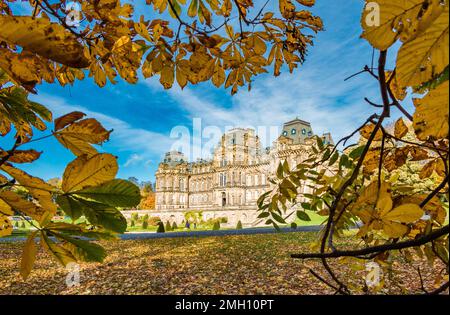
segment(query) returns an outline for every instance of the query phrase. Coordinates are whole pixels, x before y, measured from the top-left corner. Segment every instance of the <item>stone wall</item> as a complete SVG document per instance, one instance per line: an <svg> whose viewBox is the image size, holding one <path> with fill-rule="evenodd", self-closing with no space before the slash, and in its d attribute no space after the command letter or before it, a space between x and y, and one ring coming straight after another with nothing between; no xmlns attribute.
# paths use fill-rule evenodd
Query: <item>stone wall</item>
<svg viewBox="0 0 450 315"><path fill-rule="evenodd" d="M257 219L258 213L255 208L243 209L242 208L236 209L222 209L211 209L202 211L204 221L217 218L225 217L228 219L228 223L223 225L235 227L239 219L243 225L250 226L261 226L265 222L259 222L261 219ZM201 209L183 209L181 210L172 210L168 211L156 210L130 210L122 211L122 214L128 219L130 219L133 213L137 213L140 217L147 214L151 217L159 217L164 222L168 221L171 223L175 221L179 227L185 219L185 213L188 211L198 211Z"/></svg>

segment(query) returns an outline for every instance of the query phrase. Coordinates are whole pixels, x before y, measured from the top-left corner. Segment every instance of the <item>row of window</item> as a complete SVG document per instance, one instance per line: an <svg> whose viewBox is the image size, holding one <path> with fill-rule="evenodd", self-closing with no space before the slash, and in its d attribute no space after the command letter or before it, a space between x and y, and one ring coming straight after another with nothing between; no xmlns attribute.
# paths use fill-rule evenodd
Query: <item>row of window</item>
<svg viewBox="0 0 450 315"><path fill-rule="evenodd" d="M307 131L304 127L301 131L302 134L305 135L307 134L309 137L312 136L312 131ZM297 134L297 130L294 128L292 129L291 130L291 135L295 135ZM284 136L288 136L288 131L284 131L283 134Z"/></svg>

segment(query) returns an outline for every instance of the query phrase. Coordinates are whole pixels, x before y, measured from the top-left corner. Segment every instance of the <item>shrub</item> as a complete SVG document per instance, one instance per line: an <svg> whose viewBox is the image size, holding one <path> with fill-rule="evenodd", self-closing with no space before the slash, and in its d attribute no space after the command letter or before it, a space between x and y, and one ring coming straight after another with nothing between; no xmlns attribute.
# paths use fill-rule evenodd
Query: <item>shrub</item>
<svg viewBox="0 0 450 315"><path fill-rule="evenodd" d="M135 225L135 221L133 220L131 220L130 225L130 227L134 227Z"/></svg>
<svg viewBox="0 0 450 315"><path fill-rule="evenodd" d="M150 215L146 214L144 215L142 220L147 222L148 224L149 216Z"/></svg>
<svg viewBox="0 0 450 315"><path fill-rule="evenodd" d="M178 227L175 221L174 221L171 228L173 229L171 230L175 230L179 228Z"/></svg>
<svg viewBox="0 0 450 315"><path fill-rule="evenodd" d="M138 213L132 213L131 218L133 221L138 221L139 220L139 216Z"/></svg>
<svg viewBox="0 0 450 315"><path fill-rule="evenodd" d="M228 218L226 217L221 217L220 219L220 223L228 223Z"/></svg>
<svg viewBox="0 0 450 315"><path fill-rule="evenodd" d="M142 228L145 229L149 228L148 227L148 221L147 220L143 220L142 224Z"/></svg>
<svg viewBox="0 0 450 315"><path fill-rule="evenodd" d="M220 222L218 221L216 221L213 226L212 230L220 230Z"/></svg>
<svg viewBox="0 0 450 315"><path fill-rule="evenodd" d="M167 231L167 232L172 230L171 225L169 221L166 221L165 227L165 231Z"/></svg>
<svg viewBox="0 0 450 315"><path fill-rule="evenodd" d="M25 229L26 228L25 221L21 221L20 226L20 228Z"/></svg>
<svg viewBox="0 0 450 315"><path fill-rule="evenodd" d="M157 233L164 233L165 231L164 225L162 221L161 220L158 224Z"/></svg>
<svg viewBox="0 0 450 315"><path fill-rule="evenodd" d="M243 223L239 220L237 223L236 229L239 230L243 228L242 224Z"/></svg>
<svg viewBox="0 0 450 315"><path fill-rule="evenodd" d="M19 222L18 221L14 221L14 227L18 228L19 226Z"/></svg>
<svg viewBox="0 0 450 315"><path fill-rule="evenodd" d="M153 216L149 218L148 221L149 225L153 226L157 226L158 224L161 220L159 217Z"/></svg>

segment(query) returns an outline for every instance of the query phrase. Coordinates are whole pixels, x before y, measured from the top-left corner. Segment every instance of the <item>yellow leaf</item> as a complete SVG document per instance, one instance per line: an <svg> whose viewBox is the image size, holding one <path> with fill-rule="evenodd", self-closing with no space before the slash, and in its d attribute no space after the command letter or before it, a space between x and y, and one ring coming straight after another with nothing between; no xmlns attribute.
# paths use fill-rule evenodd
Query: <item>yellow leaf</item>
<svg viewBox="0 0 450 315"><path fill-rule="evenodd" d="M380 50L386 50L400 38L404 41L406 41L417 36L419 32L423 32L431 22L433 22L443 11L439 0L432 0L433 3L425 7L424 0L401 0L397 1L387 0L366 0L366 4L361 19L361 25L363 29L362 37L369 41L372 46ZM426 20L419 19L419 16L423 17L427 16Z"/></svg>
<svg viewBox="0 0 450 315"><path fill-rule="evenodd" d="M419 219L423 216L424 212L418 205L413 203L403 204L393 209L381 217L384 220L394 221L402 223L411 223Z"/></svg>
<svg viewBox="0 0 450 315"><path fill-rule="evenodd" d="M379 150L376 150L370 149L367 153L364 159L363 164L364 168L363 170L364 174L370 174L372 173L378 168L379 164L380 153Z"/></svg>
<svg viewBox="0 0 450 315"><path fill-rule="evenodd" d="M212 75L212 80L213 84L217 87L220 87L225 81L226 75L224 70L221 66L219 62L218 62L215 67L213 77Z"/></svg>
<svg viewBox="0 0 450 315"><path fill-rule="evenodd" d="M392 199L389 193L385 191L381 191L380 194L379 198L377 202L376 207L378 209L379 213L379 217L382 217L392 209L393 203Z"/></svg>
<svg viewBox="0 0 450 315"><path fill-rule="evenodd" d="M389 85L392 93L396 99L400 101L404 100L407 94L407 92L406 88L402 87L404 88L399 87L396 73L394 74L390 71L386 71L386 77L388 81L390 81ZM394 78L391 78L391 75L394 75Z"/></svg>
<svg viewBox="0 0 450 315"><path fill-rule="evenodd" d="M404 44L400 49L398 53L396 68L397 68L397 79L400 87L405 87L410 86L415 87L427 82L442 72L449 63L449 13L447 4L445 13L439 16L429 28L415 39Z"/></svg>
<svg viewBox="0 0 450 315"><path fill-rule="evenodd" d="M75 155L79 156L84 154L93 155L97 153L96 149L90 144L101 144L105 141L109 140L110 131L106 130L96 119L90 118L72 123L67 127L56 132L55 136L62 145L72 151Z"/></svg>
<svg viewBox="0 0 450 315"><path fill-rule="evenodd" d="M30 16L20 16L0 15L0 39L12 44L20 46L24 49L38 54L42 56L63 64L76 68L86 68L89 64L89 60L86 59L83 53L83 47L75 36L58 23L54 23L44 18L34 18Z"/></svg>
<svg viewBox="0 0 450 315"><path fill-rule="evenodd" d="M383 231L388 237L393 238L399 238L405 235L408 231L408 227L400 223L389 221L383 221L383 227L382 225Z"/></svg>
<svg viewBox="0 0 450 315"><path fill-rule="evenodd" d="M449 126L448 122L449 116L449 82L447 81L438 86L436 89L432 90L422 99L415 99L414 103L416 107L416 111L413 117L413 124L417 137L421 140L427 140L429 136L434 139L445 138L448 136L449 130Z"/></svg>
<svg viewBox="0 0 450 315"><path fill-rule="evenodd" d="M164 66L161 71L160 79L160 83L162 84L165 89L170 89L172 86L174 82L174 69L173 65L169 65L171 66Z"/></svg>
<svg viewBox="0 0 450 315"><path fill-rule="evenodd" d="M44 209L29 201L24 199L18 194L12 191L0 191L0 198L13 209L20 211L24 214L29 216L38 221L40 221L48 213Z"/></svg>
<svg viewBox="0 0 450 315"><path fill-rule="evenodd" d="M4 208L4 204L2 207L2 203L4 203L1 199L0 202L0 237L11 235L12 231L13 231L13 227L8 216L4 215L3 208Z"/></svg>
<svg viewBox="0 0 450 315"><path fill-rule="evenodd" d="M38 231L35 231L30 234L27 239L24 246L21 261L20 269L20 273L23 279L26 280L31 271L35 261L37 250L37 248L34 239L37 232Z"/></svg>
<svg viewBox="0 0 450 315"><path fill-rule="evenodd" d="M431 160L433 161L430 161L424 166L419 174L419 178L422 179L430 177L435 169L436 165L435 164L435 160Z"/></svg>
<svg viewBox="0 0 450 315"><path fill-rule="evenodd" d="M28 149L30 150L15 150L10 156L7 160L8 162L17 163L27 163L32 162L38 159L40 156L42 152L38 152L32 149ZM8 152L2 151L0 151L0 158L6 157L7 153Z"/></svg>
<svg viewBox="0 0 450 315"><path fill-rule="evenodd" d="M163 29L161 25L159 24L155 24L153 28L153 38L155 42L157 42L163 33Z"/></svg>
<svg viewBox="0 0 450 315"><path fill-rule="evenodd" d="M389 0L379 0L371 1L367 0L361 19L361 25L363 29L362 37L369 41L370 44L377 49L382 50L388 49L398 38L398 22L408 16L417 15L419 9L418 6L423 0L418 0L396 2Z"/></svg>
<svg viewBox="0 0 450 315"><path fill-rule="evenodd" d="M401 117L396 121L395 126L394 134L395 136L396 137L400 139L404 137L408 132L408 128Z"/></svg>
<svg viewBox="0 0 450 315"><path fill-rule="evenodd" d="M97 154L89 158L85 155L79 156L67 166L64 172L62 184L62 190L65 192L71 192L79 190L86 187L99 185L115 178L118 168L116 157L110 154L103 153L101 154Z"/></svg>
<svg viewBox="0 0 450 315"><path fill-rule="evenodd" d="M53 256L64 266L65 266L69 263L74 262L76 262L76 259L70 251L51 240L44 232L41 232L41 242L40 242L42 246L49 254Z"/></svg>
<svg viewBox="0 0 450 315"><path fill-rule="evenodd" d="M198 0L191 0L191 2L188 9L188 16L191 17L195 17L197 15L198 9Z"/></svg>
<svg viewBox="0 0 450 315"><path fill-rule="evenodd" d="M364 126L360 131L361 136L366 139L369 139L370 135L371 135L375 128L375 125L372 123ZM379 128L375 134L374 141L381 141L382 139L382 132Z"/></svg>
<svg viewBox="0 0 450 315"><path fill-rule="evenodd" d="M86 114L83 113L78 111L74 111L74 112L69 113L60 117L56 119L55 120L54 125L55 123L55 131L62 129L68 125L69 125L78 120L84 117Z"/></svg>
<svg viewBox="0 0 450 315"><path fill-rule="evenodd" d="M17 180L23 187L27 189L32 196L38 201L41 209L45 212L34 218L41 224L45 221L52 217L57 211L57 207L52 198L52 193L55 189L53 186L47 183L40 178L34 177L21 170L14 167L7 163L6 163L1 166L1 169L9 174Z"/></svg>

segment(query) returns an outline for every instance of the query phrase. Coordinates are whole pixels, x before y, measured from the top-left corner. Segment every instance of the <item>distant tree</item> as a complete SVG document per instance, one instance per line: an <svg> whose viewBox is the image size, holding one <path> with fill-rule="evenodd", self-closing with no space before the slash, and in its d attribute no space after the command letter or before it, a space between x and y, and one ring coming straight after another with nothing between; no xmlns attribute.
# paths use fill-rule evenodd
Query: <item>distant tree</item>
<svg viewBox="0 0 450 315"><path fill-rule="evenodd" d="M174 221L171 228L173 232L174 231L177 229L178 229L178 227L175 221Z"/></svg>
<svg viewBox="0 0 450 315"><path fill-rule="evenodd" d="M215 221L213 226L212 230L220 230L220 222L219 221Z"/></svg>
<svg viewBox="0 0 450 315"><path fill-rule="evenodd" d="M143 220L142 223L142 229L147 229L148 227L148 221L147 220Z"/></svg>
<svg viewBox="0 0 450 315"><path fill-rule="evenodd" d="M135 221L133 220L130 221L130 226L133 227L135 226Z"/></svg>
<svg viewBox="0 0 450 315"><path fill-rule="evenodd" d="M155 199L155 194L154 192L150 192L144 197L142 197L141 201L138 207L143 210L151 210L155 209L156 202Z"/></svg>
<svg viewBox="0 0 450 315"><path fill-rule="evenodd" d="M61 188L62 183L62 179L57 177L53 178L52 178L47 181L47 183L56 187Z"/></svg>
<svg viewBox="0 0 450 315"><path fill-rule="evenodd" d="M164 225L162 221L161 220L158 224L157 233L164 233L165 231Z"/></svg>
<svg viewBox="0 0 450 315"><path fill-rule="evenodd" d="M169 221L166 221L165 228L166 231L171 231L172 229L171 225Z"/></svg>
<svg viewBox="0 0 450 315"><path fill-rule="evenodd" d="M239 220L237 224L236 229L239 230L243 228L242 224L243 223Z"/></svg>

